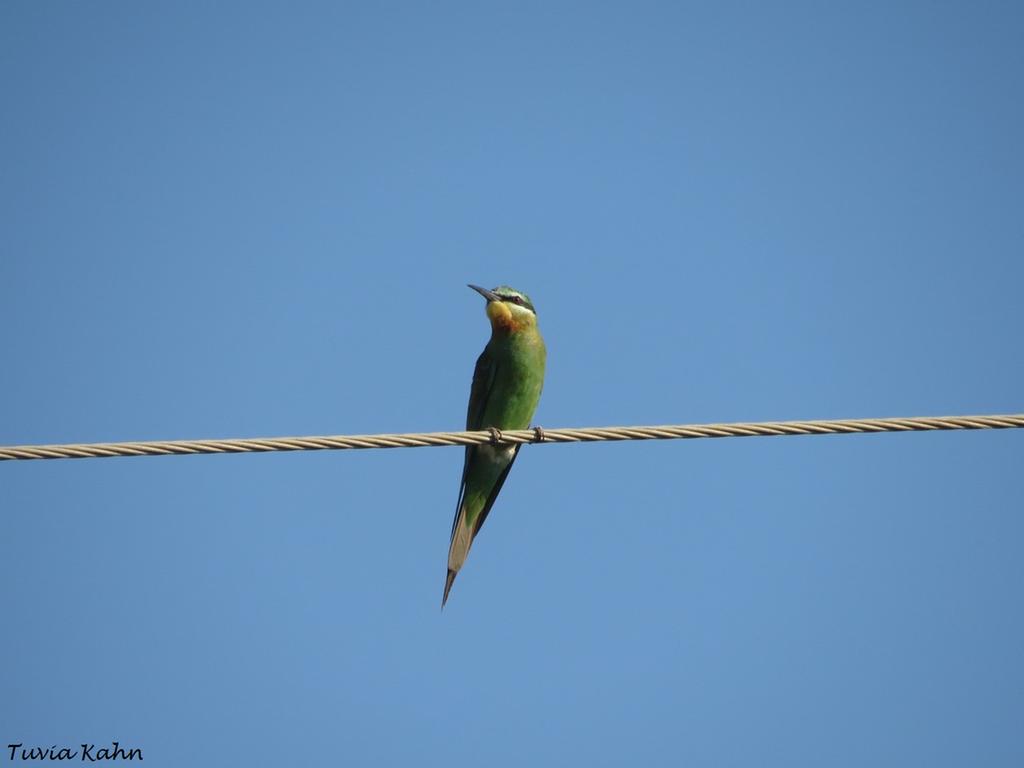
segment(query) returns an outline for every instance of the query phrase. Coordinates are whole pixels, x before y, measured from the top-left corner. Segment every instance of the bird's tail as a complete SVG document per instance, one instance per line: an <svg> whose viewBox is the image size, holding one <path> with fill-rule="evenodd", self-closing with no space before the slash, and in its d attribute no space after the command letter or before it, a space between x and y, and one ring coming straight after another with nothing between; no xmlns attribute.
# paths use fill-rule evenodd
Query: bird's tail
<svg viewBox="0 0 1024 768"><path fill-rule="evenodd" d="M462 504L454 524L450 546L447 568L447 575L442 604L442 609L446 602L453 583L458 572L464 563L467 556L474 537L474 528L466 524L465 516L466 512L465 504Z"/></svg>
<svg viewBox="0 0 1024 768"><path fill-rule="evenodd" d="M442 609L444 608L457 573L455 570L448 569L442 602Z"/></svg>

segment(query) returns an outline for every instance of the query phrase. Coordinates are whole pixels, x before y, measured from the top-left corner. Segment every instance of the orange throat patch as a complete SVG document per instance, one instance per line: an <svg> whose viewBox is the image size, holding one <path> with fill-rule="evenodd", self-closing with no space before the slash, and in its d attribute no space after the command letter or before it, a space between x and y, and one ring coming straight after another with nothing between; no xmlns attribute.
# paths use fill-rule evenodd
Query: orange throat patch
<svg viewBox="0 0 1024 768"><path fill-rule="evenodd" d="M491 322L492 328L496 331L500 331L506 333L513 333L521 330L527 327L529 321L524 319L519 319L506 302L492 301L487 304L486 309L486 313Z"/></svg>

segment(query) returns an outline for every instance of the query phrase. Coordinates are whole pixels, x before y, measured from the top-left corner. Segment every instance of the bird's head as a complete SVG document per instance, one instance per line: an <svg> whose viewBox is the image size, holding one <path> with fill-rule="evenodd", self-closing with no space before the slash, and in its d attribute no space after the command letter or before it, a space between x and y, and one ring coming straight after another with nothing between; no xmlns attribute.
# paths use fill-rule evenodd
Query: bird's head
<svg viewBox="0 0 1024 768"><path fill-rule="evenodd" d="M486 312L494 329L509 332L517 331L536 325L536 312L532 302L526 294L508 286L499 286L490 290L469 283L469 287L481 294L487 301Z"/></svg>

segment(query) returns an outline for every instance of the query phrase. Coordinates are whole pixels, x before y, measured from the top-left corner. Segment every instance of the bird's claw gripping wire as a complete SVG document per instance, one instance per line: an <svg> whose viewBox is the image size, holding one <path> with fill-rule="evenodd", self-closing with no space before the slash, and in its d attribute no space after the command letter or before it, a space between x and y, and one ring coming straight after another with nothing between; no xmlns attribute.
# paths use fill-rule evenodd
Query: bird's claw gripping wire
<svg viewBox="0 0 1024 768"><path fill-rule="evenodd" d="M497 428L492 426L487 429L490 433L490 441L491 445L495 447L499 447L501 443L502 439L502 432Z"/></svg>
<svg viewBox="0 0 1024 768"><path fill-rule="evenodd" d="M545 434L542 426L534 426L534 443L543 443L545 439Z"/></svg>

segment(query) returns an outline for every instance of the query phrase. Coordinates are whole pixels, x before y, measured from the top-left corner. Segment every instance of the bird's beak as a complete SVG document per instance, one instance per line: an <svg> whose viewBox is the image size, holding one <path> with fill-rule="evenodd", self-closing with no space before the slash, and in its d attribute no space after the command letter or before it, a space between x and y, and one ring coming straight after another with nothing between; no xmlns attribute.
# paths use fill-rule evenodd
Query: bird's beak
<svg viewBox="0 0 1024 768"><path fill-rule="evenodd" d="M500 301L499 297L492 291L473 284L468 284L469 287L482 295L489 302L496 301Z"/></svg>

